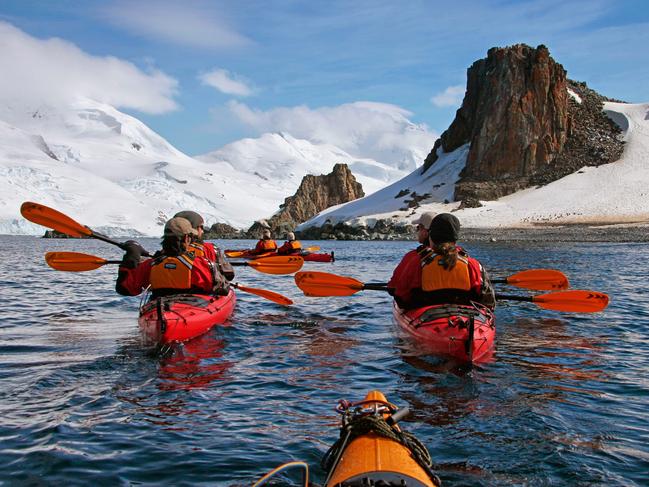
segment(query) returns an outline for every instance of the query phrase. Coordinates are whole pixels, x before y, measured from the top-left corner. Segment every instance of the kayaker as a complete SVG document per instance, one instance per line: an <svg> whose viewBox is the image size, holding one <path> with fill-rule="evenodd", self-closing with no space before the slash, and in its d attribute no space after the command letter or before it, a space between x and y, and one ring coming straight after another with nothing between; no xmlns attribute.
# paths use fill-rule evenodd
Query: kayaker
<svg viewBox="0 0 649 487"><path fill-rule="evenodd" d="M140 262L144 249L135 241L126 242L127 249L119 268L115 291L122 295L132 296L140 294L145 288L150 287L154 297L188 292L210 294L226 295L230 286L218 272L214 272L214 265L203 256L196 256L190 249L192 238L196 233L188 219L175 217L166 222L162 243L162 250L153 257Z"/></svg>
<svg viewBox="0 0 649 487"><path fill-rule="evenodd" d="M284 244L276 250L279 255L297 255L301 253L302 249L301 242L297 241L293 232L288 232L286 236L286 240Z"/></svg>
<svg viewBox="0 0 649 487"><path fill-rule="evenodd" d="M435 304L470 304L473 300L491 308L495 307L495 294L485 270L476 259L469 257L467 253L456 244L459 236L460 222L454 215L447 213L437 214L432 220L428 228L429 246L418 252L418 262L412 260L403 268L401 273L391 279L387 286L400 308L409 309Z"/></svg>
<svg viewBox="0 0 649 487"><path fill-rule="evenodd" d="M216 264L220 272L230 281L234 278L235 274L232 266L228 261L222 250L214 247L212 243L203 241L204 229L204 220L201 215L194 211L188 210L184 210L175 214L174 217L179 217L187 219L191 224L196 233L192 238L190 249L194 252L196 256L203 256L208 260Z"/></svg>
<svg viewBox="0 0 649 487"><path fill-rule="evenodd" d="M258 241L255 248L248 253L251 255L256 255L268 253L277 251L277 246L276 241L272 239L270 229L265 229L262 234L262 238Z"/></svg>
<svg viewBox="0 0 649 487"><path fill-rule="evenodd" d="M408 279L411 267L420 267L420 254L428 248L428 229L432 221L436 214L432 212L424 212L420 217L411 223L416 226L418 244L420 244L417 248L410 251L405 254L401 261L394 270L391 278L387 286L391 288L396 287L396 283L401 282L405 279Z"/></svg>

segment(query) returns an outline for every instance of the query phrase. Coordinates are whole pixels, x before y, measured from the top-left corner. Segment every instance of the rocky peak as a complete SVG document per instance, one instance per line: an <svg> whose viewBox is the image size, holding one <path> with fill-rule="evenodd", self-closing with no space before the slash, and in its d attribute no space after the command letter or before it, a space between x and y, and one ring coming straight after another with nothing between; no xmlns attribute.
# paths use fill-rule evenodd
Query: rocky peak
<svg viewBox="0 0 649 487"><path fill-rule="evenodd" d="M617 140L618 131L613 123L601 114L601 101L595 103L594 114L592 103L580 104L569 94L568 87L578 92L581 85L568 80L565 69L552 59L547 48L541 45L536 48L521 44L509 47L489 49L487 58L476 61L467 71L467 88L464 100L453 122L436 142L423 167L423 173L436 161L438 148L448 153L465 144L470 144L466 165L456 186L455 200L462 200L464 204L478 203L478 199L491 200L543 181L548 182L575 171L583 165L595 165L616 160L621 154L621 142L581 162L581 166L573 167L578 158L571 156L570 152L575 150L581 154L598 152L583 147L590 144L583 136L581 142L575 142L575 133L584 133L583 124L591 122L611 140ZM582 118L581 112L589 111L588 121Z"/></svg>
<svg viewBox="0 0 649 487"><path fill-rule="evenodd" d="M309 219L325 209L335 205L345 203L363 197L364 193L361 184L357 182L349 167L345 164L340 163L335 165L331 173L326 175L305 175L295 195L286 198L279 211L266 221L275 235L279 236L289 231L293 231L297 225Z"/></svg>

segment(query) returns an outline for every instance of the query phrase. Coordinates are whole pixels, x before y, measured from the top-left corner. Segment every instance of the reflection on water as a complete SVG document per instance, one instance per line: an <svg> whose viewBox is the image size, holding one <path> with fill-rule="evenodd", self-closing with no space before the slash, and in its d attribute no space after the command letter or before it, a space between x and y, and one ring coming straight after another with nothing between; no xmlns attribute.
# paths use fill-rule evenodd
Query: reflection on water
<svg viewBox="0 0 649 487"><path fill-rule="evenodd" d="M159 376L159 382L158 387L162 390L184 390L207 387L215 381L223 380L227 372L233 365L232 361L224 360L222 352L226 342L210 333L176 346L160 359Z"/></svg>
<svg viewBox="0 0 649 487"><path fill-rule="evenodd" d="M276 466L291 459L309 462L314 483L325 479L317 461L338 436L339 418L333 410L339 399L359 400L371 389L380 389L394 404L410 407L412 415L401 423L427 446L445 485L645 485L649 463L647 404L649 400L649 284L638 265L649 257L649 245L521 244L487 243L465 245L497 278L530 268L558 268L567 274L574 288L594 288L612 296L610 308L595 315L554 313L528 303L501 303L497 310L496 352L490 362L472 367L429 355L400 336L392 320L390 298L386 293L365 291L341 298L306 298L298 291L291 276L266 275L247 268L237 268L237 279L249 286L281 292L296 302L287 309L253 295L240 293L231 327L219 327L160 356L142 347L137 326L138 300L114 295L115 269L108 266L86 273L58 273L44 266L43 253L54 250L75 250L111 259L120 258L120 251L102 242L87 240L56 241L22 237L0 237L6 255L21 254L21 267L0 261L4 303L0 308L0 434L3 480L9 484L116 485L248 485ZM386 282L400 256L415 245L407 242L312 242L339 255L335 264L305 264L308 268L356 277L365 282ZM150 249L159 245L155 239L142 242ZM247 242L226 242L224 247L244 246Z"/></svg>

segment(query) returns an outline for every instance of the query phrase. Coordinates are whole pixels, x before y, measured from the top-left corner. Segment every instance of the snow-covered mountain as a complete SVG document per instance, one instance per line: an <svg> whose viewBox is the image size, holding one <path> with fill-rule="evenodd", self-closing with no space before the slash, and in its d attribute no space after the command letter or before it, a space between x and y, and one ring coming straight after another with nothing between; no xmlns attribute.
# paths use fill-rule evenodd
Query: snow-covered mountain
<svg viewBox="0 0 649 487"><path fill-rule="evenodd" d="M397 223L409 223L424 211L443 212L453 211L465 227L476 228L505 227L522 227L543 224L605 224L620 223L649 224L649 104L629 104L606 102L603 110L621 127L626 144L623 156L619 161L595 167L587 167L542 187L526 189L493 201L482 201L483 207L458 209L460 203L452 201L455 185L466 162L468 144L450 153L438 152L439 159L424 175L419 168L400 180L369 196L349 203L328 209L297 228L302 229L327 223L335 224L341 222L372 227L377 220L386 219ZM422 201L416 211L402 210L413 192L431 195ZM409 190L409 194L397 197L404 190Z"/></svg>
<svg viewBox="0 0 649 487"><path fill-rule="evenodd" d="M204 156L193 158L182 153L134 117L125 114L106 104L83 99L72 106L0 107L0 234L41 234L43 229L24 220L18 212L22 201L34 201L50 206L99 231L114 235L160 235L163 222L180 209L192 209L204 215L208 224L223 222L238 228L246 228L257 219L270 216L288 196L294 194L304 175L328 173L336 163L348 163L368 194L405 175L407 171L398 168L414 164L431 147L422 145L391 157L398 162L390 165L365 157L353 156L330 144L318 144L286 134L267 134L257 139L243 139Z"/></svg>

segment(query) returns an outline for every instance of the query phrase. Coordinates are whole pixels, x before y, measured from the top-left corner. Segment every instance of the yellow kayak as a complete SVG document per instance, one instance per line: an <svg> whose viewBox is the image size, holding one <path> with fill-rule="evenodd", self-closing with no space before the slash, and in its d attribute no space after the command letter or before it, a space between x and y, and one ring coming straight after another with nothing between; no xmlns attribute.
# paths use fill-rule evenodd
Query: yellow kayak
<svg viewBox="0 0 649 487"><path fill-rule="evenodd" d="M432 470L430 457L424 445L411 434L400 430L396 423L408 413L407 408L400 410L388 401L380 391L370 391L362 401L355 403L341 401L336 409L342 416L340 437L323 457L321 465L327 475L323 487L359 487L384 486L422 487L439 487L442 483ZM308 466L303 462L289 462L268 473L253 486L264 486L270 479L283 471L296 468L302 472L302 486L310 485L308 479Z"/></svg>
<svg viewBox="0 0 649 487"><path fill-rule="evenodd" d="M430 467L430 458L426 449L414 436L399 429L396 422L407 413L407 409L397 412L397 407L388 402L384 395L378 391L370 391L363 401L352 404L342 402L338 409L343 415L340 439L332 446L323 459L322 465L328 473L325 487L342 486L401 485L419 487L436 487L442 484Z"/></svg>

